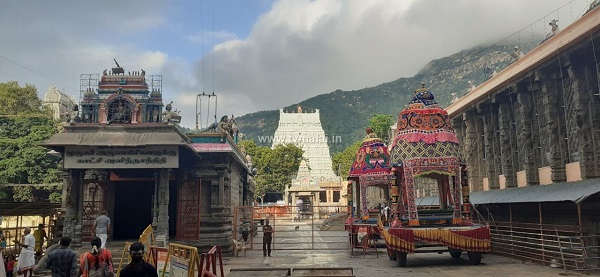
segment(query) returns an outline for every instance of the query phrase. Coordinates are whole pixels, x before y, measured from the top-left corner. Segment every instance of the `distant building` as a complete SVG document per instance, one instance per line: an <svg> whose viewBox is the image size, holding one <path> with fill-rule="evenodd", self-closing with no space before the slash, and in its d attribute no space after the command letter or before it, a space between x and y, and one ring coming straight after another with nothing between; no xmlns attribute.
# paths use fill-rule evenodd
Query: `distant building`
<svg viewBox="0 0 600 277"><path fill-rule="evenodd" d="M43 101L43 105L51 110L53 114L53 118L59 120L64 120L65 116L72 108L76 103L73 97L69 96L62 92L58 90L55 86L51 86L45 94Z"/></svg>

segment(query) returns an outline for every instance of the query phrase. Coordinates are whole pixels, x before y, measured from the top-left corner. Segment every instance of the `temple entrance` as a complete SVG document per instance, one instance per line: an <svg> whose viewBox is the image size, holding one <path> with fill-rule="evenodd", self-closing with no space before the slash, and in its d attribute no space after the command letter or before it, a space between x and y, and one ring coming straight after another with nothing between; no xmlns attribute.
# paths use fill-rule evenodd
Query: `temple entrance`
<svg viewBox="0 0 600 277"><path fill-rule="evenodd" d="M114 182L115 188L115 194L114 214L112 222L113 236L114 240L122 240L133 239L137 240L144 229L152 223L152 202L154 191L154 181L123 181L121 182Z"/></svg>

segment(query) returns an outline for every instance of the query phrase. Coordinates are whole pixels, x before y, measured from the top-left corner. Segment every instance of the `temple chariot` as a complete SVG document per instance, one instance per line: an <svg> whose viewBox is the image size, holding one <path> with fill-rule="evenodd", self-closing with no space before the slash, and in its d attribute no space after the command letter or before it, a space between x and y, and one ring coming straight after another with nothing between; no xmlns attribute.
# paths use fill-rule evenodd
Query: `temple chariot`
<svg viewBox="0 0 600 277"><path fill-rule="evenodd" d="M413 98L399 115L396 131L391 146L387 147L382 140L368 135L357 154L349 175L348 194L356 213L356 219L347 221L346 229L351 232L350 240L353 247L359 246L357 234L361 227L367 225L367 236L379 235L385 240L389 259L397 261L398 266L405 267L408 253L438 252L449 252L453 258L460 258L463 252L467 252L470 262L478 265L481 261L481 255L491 250L489 226L476 224L471 219L471 205L469 201L469 188L467 174L467 166L459 154L459 143L453 130L447 113L435 100L433 94L423 86L413 93ZM369 186L378 186L384 189L390 211L378 216L369 210L365 192ZM429 184L437 195L426 197L417 184ZM425 198L436 200L434 205L420 205Z"/></svg>

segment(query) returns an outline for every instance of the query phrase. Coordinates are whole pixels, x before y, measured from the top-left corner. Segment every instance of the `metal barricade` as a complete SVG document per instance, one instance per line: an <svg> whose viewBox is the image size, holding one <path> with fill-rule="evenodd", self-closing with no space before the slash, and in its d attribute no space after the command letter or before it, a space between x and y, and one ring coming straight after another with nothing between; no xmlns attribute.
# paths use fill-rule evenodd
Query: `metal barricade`
<svg viewBox="0 0 600 277"><path fill-rule="evenodd" d="M246 241L247 249L260 250L263 246L263 229L267 219L274 230L271 249L276 250L348 250L348 232L344 230L344 223L347 216L347 206L319 206L307 211L302 211L302 216L298 216L297 206L261 206L259 207L237 207L234 216L234 239L243 241L244 231L248 234Z"/></svg>

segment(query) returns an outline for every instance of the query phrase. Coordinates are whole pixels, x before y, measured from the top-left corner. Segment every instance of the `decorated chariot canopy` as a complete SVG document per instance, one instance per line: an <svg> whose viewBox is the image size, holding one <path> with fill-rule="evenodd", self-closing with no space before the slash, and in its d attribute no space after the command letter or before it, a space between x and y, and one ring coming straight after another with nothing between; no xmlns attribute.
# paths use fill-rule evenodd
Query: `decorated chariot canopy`
<svg viewBox="0 0 600 277"><path fill-rule="evenodd" d="M423 167L422 174L431 173L439 173L448 175L452 175L456 174L454 168L460 167L459 148L459 144L453 129L447 112L436 102L432 93L423 86L413 93L413 99L405 107L403 111L399 113L396 133L391 148L391 165L394 167Z"/></svg>
<svg viewBox="0 0 600 277"><path fill-rule="evenodd" d="M392 176L390 173L390 157L387 145L379 138L376 135L370 127L365 130L367 134L356 154L355 158L349 172L349 179L358 179L361 203L361 211L363 216L368 215L366 191L368 186L375 186L377 185L385 187L386 192Z"/></svg>
<svg viewBox="0 0 600 277"><path fill-rule="evenodd" d="M375 133L369 128L366 129L367 135L358 150L349 173L349 177L357 177L361 178L361 182L366 177L371 177L367 180L378 182L375 180L390 174L390 157L387 146L381 139L376 137Z"/></svg>
<svg viewBox="0 0 600 277"><path fill-rule="evenodd" d="M418 225L418 219L416 202L415 177L430 177L438 180L439 192L445 194L439 199L445 203L447 198L454 206L454 219L460 218L461 188L461 173L462 167L459 155L459 144L453 129L447 112L436 102L432 93L422 83L422 87L413 92L413 98L399 115L396 132L391 149L391 163L394 170L401 176L400 183L405 196L403 212L410 221L408 225ZM454 176L452 185L450 185L450 176ZM454 187L451 196L448 188ZM399 194L394 191L392 197Z"/></svg>

